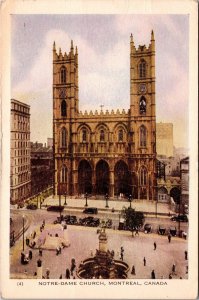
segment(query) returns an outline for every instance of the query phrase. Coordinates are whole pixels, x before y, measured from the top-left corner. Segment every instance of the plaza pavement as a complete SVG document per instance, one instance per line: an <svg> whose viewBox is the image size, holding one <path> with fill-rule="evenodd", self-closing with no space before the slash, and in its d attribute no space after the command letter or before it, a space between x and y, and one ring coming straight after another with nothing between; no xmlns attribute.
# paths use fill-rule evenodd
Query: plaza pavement
<svg viewBox="0 0 199 300"><path fill-rule="evenodd" d="M152 269L155 269L156 279L165 278L166 280L171 272L172 266L175 262L176 268L176 274L172 276L174 279L187 278L186 268L188 264L188 260L185 260L184 253L188 246L186 240L176 237L172 237L171 243L168 242L167 236L161 236L157 234L146 234L140 231L139 236L133 237L131 233L127 231L120 231L111 229L107 229L106 231L108 239L108 250L115 250L115 258L119 260L120 252L120 247L124 246L124 261L129 264L130 270L128 273L128 278L141 279L150 278ZM45 276L46 269L49 268L50 272L50 279L59 279L61 274L64 280L66 268L70 268L72 258L75 258L77 267L80 263L80 262L86 258L90 257L98 247L99 243L98 239L98 235L95 228L68 225L67 230L68 238L71 244L70 247L62 249L62 253L57 256L56 251L50 250L43 250L42 260L43 268L43 275ZM11 265L10 269L11 273L11 278L35 278L33 274L37 271L36 264L39 257L38 249L32 250L33 254L33 258L28 265L21 265L20 260L20 256L22 249L22 239L21 237L10 251L10 259ZM29 236L34 229L39 234L39 228L41 224L35 224L35 226L31 226L25 234ZM136 275L131 275L131 269L134 264ZM29 247L25 245L25 254L31 249ZM157 249L155 251L153 245L155 241L157 245ZM146 266L144 266L143 261L144 256L146 259Z"/></svg>
<svg viewBox="0 0 199 300"><path fill-rule="evenodd" d="M174 214L176 213L171 209L169 204L154 201L144 200L136 200L136 199L131 202L132 209L133 208L137 211L141 211L145 213L147 213L151 215L155 215L157 210L157 214L163 215L167 215ZM97 207L99 211L100 210L104 212L109 212L114 208L115 211L121 211L123 207L129 207L130 203L124 199L110 199L108 200L108 204L109 208L106 208L106 203L105 199L94 199L93 197L87 199L88 207ZM73 209L78 211L85 208L85 205L86 201L84 197L76 198L66 197L66 200L67 204L65 207L66 210L73 208ZM60 198L51 196L47 198L46 198L42 204L42 207L46 207L52 205L59 205L59 199ZM62 195L61 200L61 205L64 205L65 201L65 199Z"/></svg>

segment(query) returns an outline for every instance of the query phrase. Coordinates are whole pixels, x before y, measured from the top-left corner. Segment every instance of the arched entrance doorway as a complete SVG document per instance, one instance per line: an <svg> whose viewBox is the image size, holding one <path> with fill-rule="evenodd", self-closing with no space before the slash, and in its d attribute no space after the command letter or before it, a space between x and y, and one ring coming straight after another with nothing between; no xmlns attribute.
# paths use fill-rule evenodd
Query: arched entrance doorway
<svg viewBox="0 0 199 300"><path fill-rule="evenodd" d="M179 204L180 202L180 189L176 187L172 188L170 192L170 196L172 197L176 204Z"/></svg>
<svg viewBox="0 0 199 300"><path fill-rule="evenodd" d="M131 183L131 179L130 172L129 172L127 164L123 161L121 160L117 162L114 169L114 182L115 194L118 195L123 194L127 196L128 195L132 194Z"/></svg>
<svg viewBox="0 0 199 300"><path fill-rule="evenodd" d="M88 161L84 160L83 160L79 163L78 170L78 178L79 188L78 186L79 192L80 194L84 194L86 193L91 194L92 192L92 169Z"/></svg>
<svg viewBox="0 0 199 300"><path fill-rule="evenodd" d="M101 160L97 163L96 168L96 194L102 195L106 195L104 194L109 193L109 167L107 162L103 160Z"/></svg>

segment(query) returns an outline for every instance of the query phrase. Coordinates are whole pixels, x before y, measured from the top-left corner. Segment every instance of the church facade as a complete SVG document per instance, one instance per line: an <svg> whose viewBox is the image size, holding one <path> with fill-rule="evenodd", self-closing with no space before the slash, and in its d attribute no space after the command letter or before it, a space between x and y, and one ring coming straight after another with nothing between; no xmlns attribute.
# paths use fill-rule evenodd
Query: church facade
<svg viewBox="0 0 199 300"><path fill-rule="evenodd" d="M132 34L130 38L130 106L128 110L84 112L79 112L78 79L78 52L71 41L70 52L62 54L61 48L57 54L55 41L53 47L53 144L54 166L54 187L55 195L79 195L87 193L94 196L107 194L111 197L115 197L121 194L132 195L133 199L155 199L157 187L156 176L156 131L155 86L155 41L153 30L151 36L151 41L148 47L144 46L135 47Z"/></svg>

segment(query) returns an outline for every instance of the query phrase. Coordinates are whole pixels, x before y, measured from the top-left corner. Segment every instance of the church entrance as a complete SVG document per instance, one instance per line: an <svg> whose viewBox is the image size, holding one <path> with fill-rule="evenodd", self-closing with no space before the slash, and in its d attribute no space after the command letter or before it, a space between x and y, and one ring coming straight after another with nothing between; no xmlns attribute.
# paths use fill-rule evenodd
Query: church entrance
<svg viewBox="0 0 199 300"><path fill-rule="evenodd" d="M78 170L78 174L79 192L80 194L84 194L86 193L91 194L92 192L92 169L90 165L87 160L82 160L79 164Z"/></svg>
<svg viewBox="0 0 199 300"><path fill-rule="evenodd" d="M126 163L123 161L121 160L117 162L114 169L114 178L115 194L118 195L122 194L127 196L131 194L132 194L131 187L131 176L129 170L128 172L128 167Z"/></svg>
<svg viewBox="0 0 199 300"><path fill-rule="evenodd" d="M180 196L181 192L180 194L180 189L176 187L175 187L171 189L170 193L170 197L172 197L176 204L179 204L180 202Z"/></svg>
<svg viewBox="0 0 199 300"><path fill-rule="evenodd" d="M101 160L97 163L96 168L96 194L103 195L105 195L107 192L109 195L109 167L107 162L103 160Z"/></svg>

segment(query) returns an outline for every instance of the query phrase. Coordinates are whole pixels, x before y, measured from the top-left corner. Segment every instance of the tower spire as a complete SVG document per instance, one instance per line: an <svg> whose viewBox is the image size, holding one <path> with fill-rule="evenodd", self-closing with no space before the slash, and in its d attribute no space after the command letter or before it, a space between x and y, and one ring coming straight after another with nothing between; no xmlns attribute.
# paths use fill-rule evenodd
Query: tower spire
<svg viewBox="0 0 199 300"><path fill-rule="evenodd" d="M53 50L56 51L56 45L54 40L53 46Z"/></svg>
<svg viewBox="0 0 199 300"><path fill-rule="evenodd" d="M154 41L154 33L152 29L151 34L151 41Z"/></svg>
<svg viewBox="0 0 199 300"><path fill-rule="evenodd" d="M131 52L136 50L135 47L132 33L131 32L130 39L130 46Z"/></svg>

